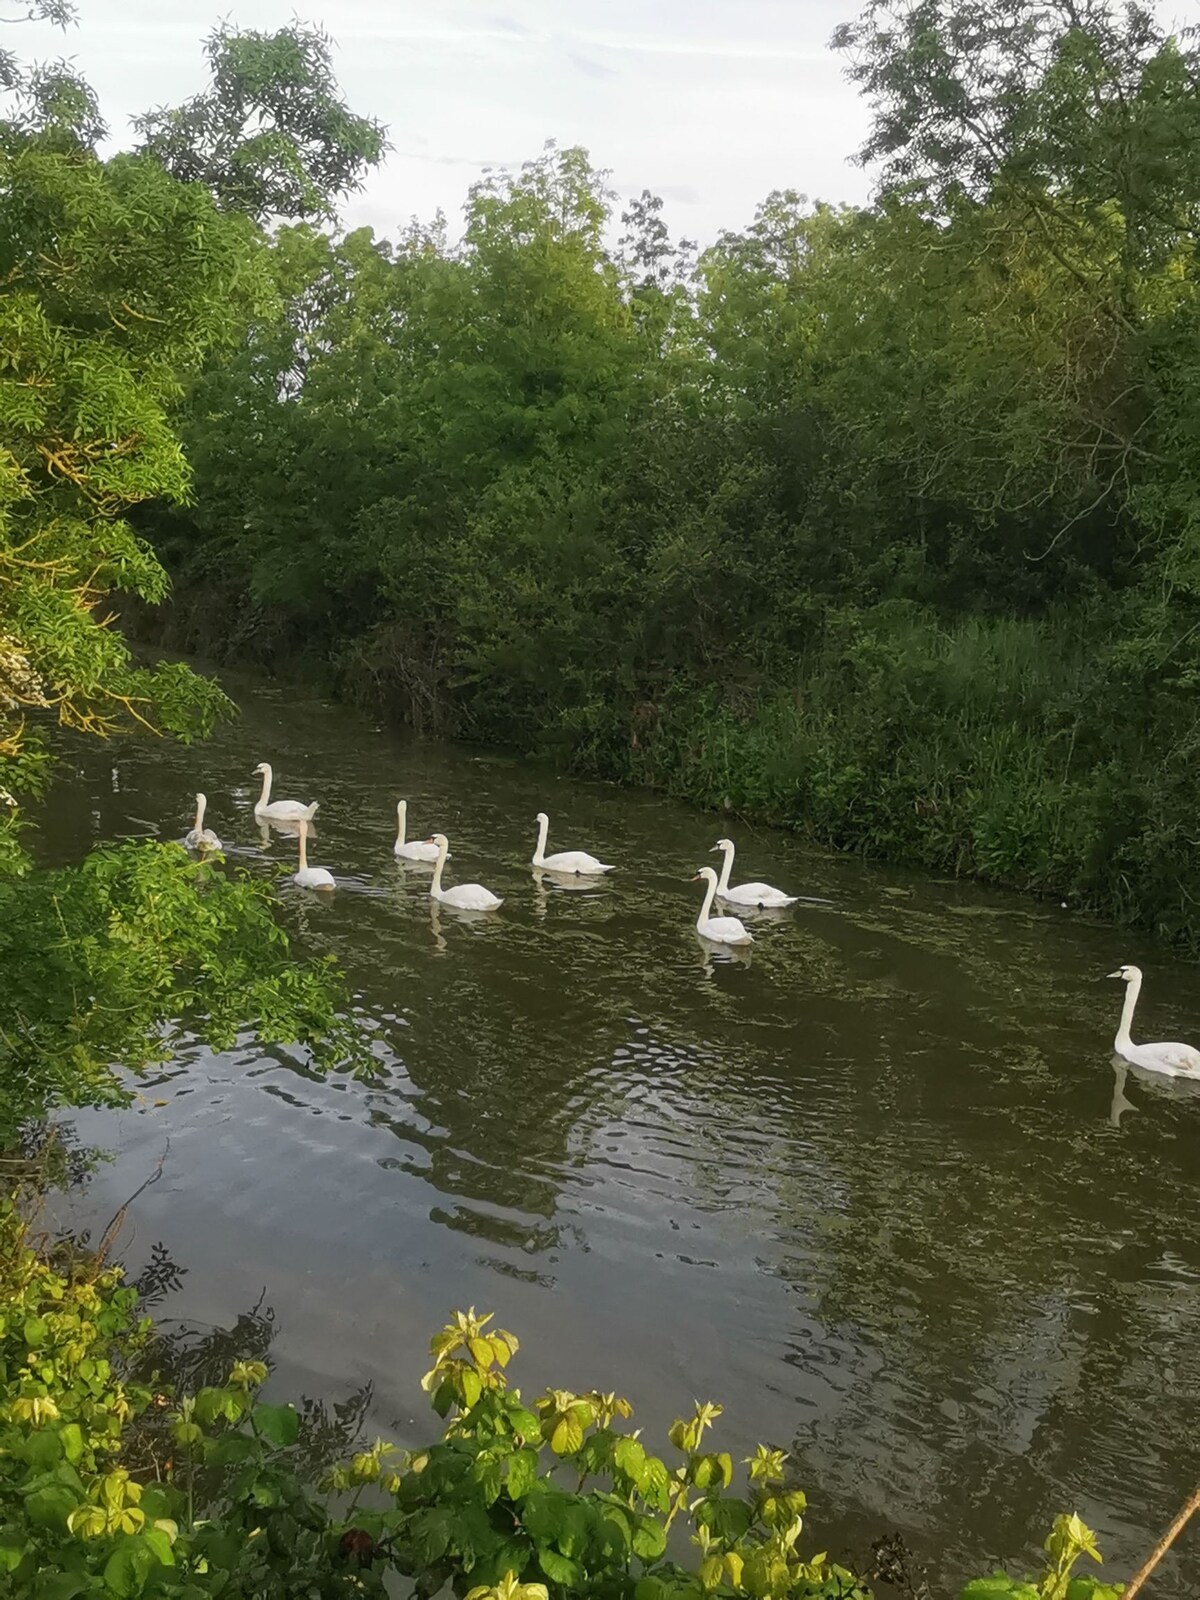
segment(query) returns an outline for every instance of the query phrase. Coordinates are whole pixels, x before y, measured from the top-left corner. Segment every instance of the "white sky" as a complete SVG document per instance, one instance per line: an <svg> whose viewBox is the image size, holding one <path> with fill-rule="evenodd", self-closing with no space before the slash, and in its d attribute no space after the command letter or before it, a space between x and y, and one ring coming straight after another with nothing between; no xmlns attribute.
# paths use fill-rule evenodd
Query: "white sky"
<svg viewBox="0 0 1200 1600"><path fill-rule="evenodd" d="M26 58L69 57L96 89L116 143L124 142L129 116L154 104L178 104L206 81L200 41L223 16L242 26L269 30L298 16L321 23L336 40L335 69L352 108L388 123L393 151L344 210L344 221L389 233L414 214L426 220L440 207L455 226L468 186L485 166L516 165L537 155L546 139L585 146L623 196L649 188L663 197L672 231L708 244L722 227L741 228L770 190L792 186L814 199L859 201L868 197L870 178L849 159L866 134L867 114L827 42L836 24L856 14L859 0L397 0L197 0L79 0L80 24L65 35L39 24L4 29L4 43Z"/></svg>

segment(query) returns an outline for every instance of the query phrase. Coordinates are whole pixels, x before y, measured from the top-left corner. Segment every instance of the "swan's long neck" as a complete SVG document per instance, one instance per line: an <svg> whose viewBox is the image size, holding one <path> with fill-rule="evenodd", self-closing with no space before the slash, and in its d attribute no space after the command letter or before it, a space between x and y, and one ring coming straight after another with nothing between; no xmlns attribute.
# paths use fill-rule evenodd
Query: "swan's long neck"
<svg viewBox="0 0 1200 1600"><path fill-rule="evenodd" d="M444 840L440 846L430 889L431 897L435 899L442 895L441 882L443 869L448 851L448 842Z"/></svg>
<svg viewBox="0 0 1200 1600"><path fill-rule="evenodd" d="M717 884L715 874L711 874L706 879L707 888L702 908L697 919L697 927L709 918L717 888Z"/></svg>
<svg viewBox="0 0 1200 1600"><path fill-rule="evenodd" d="M538 840L534 855L534 862L539 864L543 861L548 837L548 817L543 816L539 824Z"/></svg>
<svg viewBox="0 0 1200 1600"><path fill-rule="evenodd" d="M406 841L406 801L401 800L397 805L397 835L395 843L397 848L402 847Z"/></svg>
<svg viewBox="0 0 1200 1600"><path fill-rule="evenodd" d="M1123 1045L1131 1045L1131 1026L1142 980L1141 974L1127 983L1125 998L1115 1044L1118 1049Z"/></svg>
<svg viewBox="0 0 1200 1600"><path fill-rule="evenodd" d="M204 796L197 796L197 806L195 818L194 829L198 834L202 829L204 816L206 805L206 800Z"/></svg>
<svg viewBox="0 0 1200 1600"><path fill-rule="evenodd" d="M263 772L263 781L260 799L258 803L259 807L265 807L269 802L269 798L272 781L272 768L264 763Z"/></svg>
<svg viewBox="0 0 1200 1600"><path fill-rule="evenodd" d="M735 849L733 844L730 840L723 848L724 859L719 882L717 886L722 893L728 888Z"/></svg>
<svg viewBox="0 0 1200 1600"><path fill-rule="evenodd" d="M299 833L299 868L301 872L308 870L307 869L306 842L307 838L307 827L301 826Z"/></svg>

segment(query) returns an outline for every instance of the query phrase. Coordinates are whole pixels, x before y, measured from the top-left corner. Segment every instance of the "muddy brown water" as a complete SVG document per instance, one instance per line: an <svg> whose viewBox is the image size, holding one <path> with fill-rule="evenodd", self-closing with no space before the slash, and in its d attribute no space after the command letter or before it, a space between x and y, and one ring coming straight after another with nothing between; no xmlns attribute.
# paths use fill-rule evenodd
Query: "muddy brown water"
<svg viewBox="0 0 1200 1600"><path fill-rule="evenodd" d="M1110 1052L1120 996L1102 975L1126 959L1147 968L1139 1034L1200 1041L1200 975L1149 944L1029 901L813 855L792 837L641 793L566 781L506 757L397 737L303 689L229 675L242 716L203 746L71 744L40 837L47 860L74 861L93 843L127 837L182 838L199 788L232 864L273 877L294 857L294 839L262 840L252 818L258 760L275 764L277 796L321 801L311 859L339 877L332 900L282 884L285 918L303 951L336 953L381 1041L378 1082L315 1077L297 1051L245 1047L219 1055L187 1040L128 1111L75 1116L76 1136L113 1154L68 1209L73 1223L100 1226L168 1150L161 1179L134 1202L123 1251L135 1269L160 1241L187 1273L160 1310L193 1330L228 1327L254 1306L269 1309L274 1394L338 1400L369 1385L367 1428L415 1444L435 1427L419 1389L429 1336L453 1307L489 1308L523 1340L514 1382L623 1391L652 1440L698 1396L724 1403L718 1446L746 1455L758 1439L786 1447L811 1501L809 1547L861 1555L875 1535L898 1528L944 1595L968 1574L1032 1560L1055 1512L1075 1509L1098 1530L1109 1576L1127 1575L1200 1477L1200 1087L1118 1069ZM759 922L749 956L722 957L694 933L700 886L687 881L724 831L739 841L738 871L825 900ZM395 799L409 799L411 836L442 828L453 844L448 881L480 880L505 898L484 920L430 910L428 870L392 860ZM529 866L538 809L551 813L551 848L590 848L620 871L582 890L535 878ZM1200 1593L1200 1529L1162 1571L1160 1597Z"/></svg>

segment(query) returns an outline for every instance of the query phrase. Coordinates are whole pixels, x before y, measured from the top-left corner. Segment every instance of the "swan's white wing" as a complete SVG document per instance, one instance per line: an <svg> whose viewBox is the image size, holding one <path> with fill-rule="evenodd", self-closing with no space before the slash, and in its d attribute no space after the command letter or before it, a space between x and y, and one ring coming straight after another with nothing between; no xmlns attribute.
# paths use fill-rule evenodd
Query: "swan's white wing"
<svg viewBox="0 0 1200 1600"><path fill-rule="evenodd" d="M307 888L332 888L336 887L335 879L328 869L308 867L298 871L294 876L294 880L299 886Z"/></svg>
<svg viewBox="0 0 1200 1600"><path fill-rule="evenodd" d="M431 862L436 862L438 854L438 847L425 841L414 841L396 847L394 852L397 857L416 861ZM447 851L447 859L451 859L451 852Z"/></svg>
<svg viewBox="0 0 1200 1600"><path fill-rule="evenodd" d="M316 807L290 800L273 802L266 807L256 808L258 814L279 820L309 820Z"/></svg>
<svg viewBox="0 0 1200 1600"><path fill-rule="evenodd" d="M752 937L738 918L717 917L707 919L700 930L703 935L719 942L752 942Z"/></svg>
<svg viewBox="0 0 1200 1600"><path fill-rule="evenodd" d="M1200 1052L1188 1044L1177 1042L1164 1042L1139 1046L1144 1058L1152 1057L1160 1064L1160 1069L1180 1075L1200 1077ZM1145 1064L1151 1064L1148 1058Z"/></svg>
<svg viewBox="0 0 1200 1600"><path fill-rule="evenodd" d="M456 885L439 896L444 903L464 909L485 910L493 909L502 903L501 898L494 895L483 886L478 884Z"/></svg>
<svg viewBox="0 0 1200 1600"><path fill-rule="evenodd" d="M719 894L719 898L731 903L759 906L764 905L785 905L793 903L797 897L787 895L782 891L770 885L759 882L751 882L729 887Z"/></svg>
<svg viewBox="0 0 1200 1600"><path fill-rule="evenodd" d="M588 853L581 851L559 852L544 858L541 867L546 870L572 874L595 875L614 870Z"/></svg>

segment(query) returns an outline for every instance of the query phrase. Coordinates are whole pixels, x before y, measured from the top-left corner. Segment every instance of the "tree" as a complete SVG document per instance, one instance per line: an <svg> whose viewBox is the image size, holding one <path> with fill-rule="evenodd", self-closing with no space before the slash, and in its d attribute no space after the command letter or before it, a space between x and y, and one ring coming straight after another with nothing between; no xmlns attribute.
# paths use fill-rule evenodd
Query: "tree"
<svg viewBox="0 0 1200 1600"><path fill-rule="evenodd" d="M341 990L325 968L295 963L265 891L188 860L179 846L130 846L96 852L81 866L50 872L35 867L20 838L22 807L45 787L51 769L43 729L47 719L99 736L139 727L190 739L232 709L218 686L175 663L140 667L115 625L120 595L161 600L169 585L164 568L127 518L150 499L185 500L190 475L170 415L190 377L213 351L232 345L269 296L261 236L249 218L223 212L205 187L181 183L145 154L100 160L91 147L87 92L37 101L37 77L14 70L19 112L0 128L0 537L0 891L5 998L0 1010L0 1141L11 1136L17 1121L57 1103L111 1100L121 1093L112 1067L155 1060L176 1019L189 1010L201 1033L220 1044L245 1023L274 1038L302 1039L340 1059L351 1047L351 1033L338 1018Z"/></svg>
<svg viewBox="0 0 1200 1600"><path fill-rule="evenodd" d="M122 636L111 626L114 597L124 590L151 601L165 595L168 580L159 562L127 521L128 510L154 497L184 498L188 472L168 415L188 369L237 332L264 285L249 224L220 214L204 189L182 187L150 160L122 155L105 164L82 146L61 145L56 133L27 134L10 129L0 144L0 199L9 223L0 242L0 434L0 784L16 795L31 784L40 765L39 742L25 732L26 711L47 708L65 725L105 734L127 723L153 723L179 735L202 730L225 704L214 687L174 666L151 670L134 666Z"/></svg>
<svg viewBox="0 0 1200 1600"><path fill-rule="evenodd" d="M1019 198L1031 221L1083 279L1106 269L1106 255L1094 255L1098 224L1115 207L1122 229L1115 251L1125 271L1161 266L1185 240L1194 240L1200 207L1200 50L1167 36L1148 7L1132 3L1118 10L1108 0L871 0L858 20L838 28L832 43L850 56L849 76L864 89L876 120L859 158L881 163L884 188L916 189L945 215L965 198L983 204L1006 190Z"/></svg>
<svg viewBox="0 0 1200 1600"><path fill-rule="evenodd" d="M272 34L238 30L224 23L211 34L205 47L212 74L211 87L179 107L154 109L134 121L142 140L140 148L179 181L207 186L223 208L240 211L263 222L273 218L319 219L332 217L337 201L360 187L365 171L380 159L386 147L383 128L377 121L351 113L340 93L331 66L331 41L320 30L296 22Z"/></svg>

